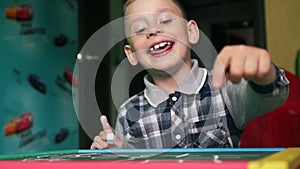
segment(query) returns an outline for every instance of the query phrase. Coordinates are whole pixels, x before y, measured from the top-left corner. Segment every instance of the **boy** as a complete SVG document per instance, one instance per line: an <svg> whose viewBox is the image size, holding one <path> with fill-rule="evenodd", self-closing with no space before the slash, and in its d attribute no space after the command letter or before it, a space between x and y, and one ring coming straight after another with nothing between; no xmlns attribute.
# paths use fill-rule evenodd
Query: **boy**
<svg viewBox="0 0 300 169"><path fill-rule="evenodd" d="M199 30L196 22L192 20L188 21L184 20L186 17L184 11L176 0L128 0L124 6L125 22L125 31L129 44L124 47L125 54L132 65L140 64L148 70L148 74L144 79L146 87L144 91L132 97L120 107L114 136L112 135L113 131L104 115L101 119L103 130L94 139L91 148L103 149L108 148L191 148L224 147L238 147L240 137L243 129L249 121L280 106L286 99L288 95L288 81L285 77L283 71L276 66L272 64L270 56L264 49L242 45L230 46L225 47L219 54L211 72L199 67L196 60L191 59L190 45L198 43L199 37ZM109 134L109 142L106 141Z"/></svg>

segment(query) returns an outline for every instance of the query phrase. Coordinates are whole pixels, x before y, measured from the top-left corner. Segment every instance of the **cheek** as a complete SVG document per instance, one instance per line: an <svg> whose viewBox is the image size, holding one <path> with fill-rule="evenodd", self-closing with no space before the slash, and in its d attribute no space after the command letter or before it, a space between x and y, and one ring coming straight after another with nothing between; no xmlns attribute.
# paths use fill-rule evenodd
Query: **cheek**
<svg viewBox="0 0 300 169"><path fill-rule="evenodd" d="M184 31L180 31L182 32L178 32L177 35L178 36L177 39L181 41L183 42L181 43L186 43L184 44L188 45L188 33Z"/></svg>
<svg viewBox="0 0 300 169"><path fill-rule="evenodd" d="M138 37L134 37L136 38L132 38L132 43L134 47L136 52L140 51L146 48L145 43L145 42L144 38Z"/></svg>
<svg viewBox="0 0 300 169"><path fill-rule="evenodd" d="M170 36L179 41L182 43L183 43L187 44L188 42L188 35L186 31L187 30L180 28L182 29L172 30L168 31L169 36Z"/></svg>

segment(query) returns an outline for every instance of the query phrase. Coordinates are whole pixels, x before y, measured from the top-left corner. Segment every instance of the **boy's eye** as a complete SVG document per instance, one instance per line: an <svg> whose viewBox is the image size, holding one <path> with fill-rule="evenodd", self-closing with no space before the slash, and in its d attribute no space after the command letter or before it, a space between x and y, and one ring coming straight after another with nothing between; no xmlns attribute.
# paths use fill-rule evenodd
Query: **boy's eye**
<svg viewBox="0 0 300 169"><path fill-rule="evenodd" d="M148 26L146 25L148 24L142 21L136 21L138 22L134 22L131 27L131 32L135 34L140 34L144 33L147 29Z"/></svg>
<svg viewBox="0 0 300 169"><path fill-rule="evenodd" d="M172 19L168 19L166 20L160 21L160 24L167 24L172 22Z"/></svg>
<svg viewBox="0 0 300 169"><path fill-rule="evenodd" d="M145 32L146 28L142 28L135 31L136 34L140 34L144 32Z"/></svg>
<svg viewBox="0 0 300 169"><path fill-rule="evenodd" d="M159 22L157 23L162 24L168 24L172 22L174 18L169 14L167 13L162 13L158 16L158 20Z"/></svg>

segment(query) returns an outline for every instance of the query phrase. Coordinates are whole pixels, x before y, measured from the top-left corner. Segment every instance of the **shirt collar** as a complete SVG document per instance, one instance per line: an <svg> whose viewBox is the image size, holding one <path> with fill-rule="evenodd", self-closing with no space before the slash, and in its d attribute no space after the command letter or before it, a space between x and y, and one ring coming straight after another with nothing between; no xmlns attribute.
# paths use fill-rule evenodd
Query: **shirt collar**
<svg viewBox="0 0 300 169"><path fill-rule="evenodd" d="M200 90L204 84L207 74L207 70L203 68L198 67L198 61L193 59L192 62L192 67L191 72L183 82L175 91L186 94L195 94L199 93ZM146 87L145 90L144 95L146 99L147 99L151 106L156 107L161 103L169 98L169 93L165 90L155 85L151 82L150 81L149 75L144 76L144 82Z"/></svg>

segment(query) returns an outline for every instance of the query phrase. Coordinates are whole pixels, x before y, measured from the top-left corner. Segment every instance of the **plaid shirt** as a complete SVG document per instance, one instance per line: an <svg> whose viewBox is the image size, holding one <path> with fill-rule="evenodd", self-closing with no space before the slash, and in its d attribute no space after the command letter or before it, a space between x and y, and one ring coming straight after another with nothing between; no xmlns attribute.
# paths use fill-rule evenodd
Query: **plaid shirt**
<svg viewBox="0 0 300 169"><path fill-rule="evenodd" d="M228 110L235 110L230 103L231 99L225 99L232 96L223 93L227 91L213 89L211 86L211 72L207 72L207 69L199 68L197 61L193 60L193 67L191 73L175 92L171 94L156 86L148 80L149 78L145 77L144 80L146 86L145 90L132 97L120 107L116 127L116 133L123 141L126 148L193 148L197 147L201 148L214 147L237 147L242 131L238 126L244 126L244 124L236 125L237 120L233 120L243 116L243 111L235 114L242 114L236 117ZM278 78L275 89L273 87L275 83L271 85L271 92L278 88L284 88L281 86L287 86L288 82L282 71L277 71L281 78ZM238 85L243 85L238 89L253 90L243 86L250 86L245 80ZM267 112L265 108L263 112L258 112L257 116ZM281 92L285 99L288 92ZM253 88L262 89L252 83ZM244 120L246 124L250 120ZM263 86L265 92L266 86ZM280 103L284 102L284 98Z"/></svg>

